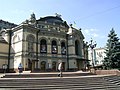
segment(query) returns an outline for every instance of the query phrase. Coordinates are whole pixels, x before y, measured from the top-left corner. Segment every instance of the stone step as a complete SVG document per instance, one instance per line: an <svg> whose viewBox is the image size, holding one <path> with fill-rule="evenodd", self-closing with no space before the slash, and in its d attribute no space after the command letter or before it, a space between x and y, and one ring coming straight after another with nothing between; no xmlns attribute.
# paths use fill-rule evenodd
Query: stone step
<svg viewBox="0 0 120 90"><path fill-rule="evenodd" d="M26 74L24 73L20 74L17 73L13 74L4 74L6 75L1 78L33 78L37 77L35 78L39 77L37 78L42 77L57 77L59 73L45 73L47 74L43 73L36 73L38 74L34 73ZM90 75L94 75L96 74L88 73L70 73L72 74L68 73L63 73L63 75L61 76L66 77L79 76L86 76Z"/></svg>
<svg viewBox="0 0 120 90"><path fill-rule="evenodd" d="M11 88L13 90L15 89L16 90L18 89L23 90L21 89L26 90L24 89L28 90L32 89L36 90L34 89L38 90L36 89L47 90L58 90L56 89L61 90L59 89L64 90L119 90L120 88L119 86L108 81L103 78L105 77L88 77L84 78L59 78L43 79L39 79L41 78L37 79L32 78L30 79L31 78L22 79L16 78L18 79L14 78L15 79L11 78L1 78L0 81L0 88L10 89Z"/></svg>
<svg viewBox="0 0 120 90"><path fill-rule="evenodd" d="M108 76L104 77L105 80L112 83L116 84L120 86L120 76L112 75L114 76Z"/></svg>

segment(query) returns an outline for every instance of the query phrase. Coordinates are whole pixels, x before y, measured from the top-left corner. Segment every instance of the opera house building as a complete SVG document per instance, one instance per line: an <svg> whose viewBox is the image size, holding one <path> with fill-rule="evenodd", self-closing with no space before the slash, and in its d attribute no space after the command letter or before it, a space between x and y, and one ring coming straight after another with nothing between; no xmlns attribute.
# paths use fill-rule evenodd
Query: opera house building
<svg viewBox="0 0 120 90"><path fill-rule="evenodd" d="M30 70L31 71L43 71L41 72L48 71L57 71L58 65L62 61L63 71L74 70L80 70L86 67L87 53L86 46L84 42L84 36L81 31L83 31L82 30L74 28L72 25L68 25L67 22L62 19L60 15L52 16L41 17L40 19L36 19L34 12L32 15L31 13L30 19L26 20L20 24L18 25L14 25L14 27L10 28L4 28L0 30L0 70L3 70L1 69L6 68L5 65L7 66L7 70L12 71L17 71L19 63L20 64L21 63L23 67L23 70L26 71Z"/></svg>

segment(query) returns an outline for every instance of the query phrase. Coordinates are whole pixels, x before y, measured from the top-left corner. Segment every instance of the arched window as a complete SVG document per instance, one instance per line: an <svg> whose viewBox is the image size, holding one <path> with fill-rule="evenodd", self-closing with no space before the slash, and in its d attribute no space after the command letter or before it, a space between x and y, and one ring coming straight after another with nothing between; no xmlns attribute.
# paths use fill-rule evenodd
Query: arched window
<svg viewBox="0 0 120 90"><path fill-rule="evenodd" d="M52 54L57 54L57 44L55 40L53 40L52 42L52 46L51 49L52 47L51 51L52 49Z"/></svg>
<svg viewBox="0 0 120 90"><path fill-rule="evenodd" d="M15 52L17 51L15 51L17 47L16 48L17 36L16 34L13 38L13 48Z"/></svg>
<svg viewBox="0 0 120 90"><path fill-rule="evenodd" d="M13 41L14 43L17 42L17 36L16 34L13 38Z"/></svg>
<svg viewBox="0 0 120 90"><path fill-rule="evenodd" d="M80 56L82 51L80 47L80 44L78 40L76 40L75 43L75 54Z"/></svg>
<svg viewBox="0 0 120 90"><path fill-rule="evenodd" d="M45 38L44 40L43 38L40 42L40 53L47 53L47 46Z"/></svg>
<svg viewBox="0 0 120 90"><path fill-rule="evenodd" d="M62 42L61 45L61 53L62 55L66 55L66 49L65 42Z"/></svg>

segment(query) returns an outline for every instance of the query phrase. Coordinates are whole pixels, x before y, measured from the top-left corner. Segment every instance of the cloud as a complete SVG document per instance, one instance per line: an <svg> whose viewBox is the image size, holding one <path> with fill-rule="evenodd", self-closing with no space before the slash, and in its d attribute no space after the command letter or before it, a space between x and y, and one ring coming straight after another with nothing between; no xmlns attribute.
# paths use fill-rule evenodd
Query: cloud
<svg viewBox="0 0 120 90"><path fill-rule="evenodd" d="M88 35L90 34L90 31L87 29L83 30L83 34L84 33Z"/></svg>
<svg viewBox="0 0 120 90"><path fill-rule="evenodd" d="M100 36L96 33L90 34L94 37L98 37Z"/></svg>
<svg viewBox="0 0 120 90"><path fill-rule="evenodd" d="M25 14L27 12L24 10L20 10L16 9L12 11L13 14L17 14L17 15L21 14Z"/></svg>
<svg viewBox="0 0 120 90"><path fill-rule="evenodd" d="M34 10L29 10L30 13L34 13Z"/></svg>
<svg viewBox="0 0 120 90"><path fill-rule="evenodd" d="M100 31L102 30L94 29L82 29L82 32L85 38L85 41L89 42L92 37L93 41L96 41L97 45L97 47L101 47L105 46L106 39L106 35L102 32ZM100 42L103 41L105 42Z"/></svg>
<svg viewBox="0 0 120 90"><path fill-rule="evenodd" d="M34 10L30 9L32 10L26 10L16 9L12 11L10 11L14 14L19 15L27 13L28 14L34 13Z"/></svg>
<svg viewBox="0 0 120 90"><path fill-rule="evenodd" d="M83 29L82 31L84 36L86 37L84 38L98 38L101 39L99 38L103 39L107 36L103 35L105 34L101 35L100 30L96 29Z"/></svg>
<svg viewBox="0 0 120 90"><path fill-rule="evenodd" d="M85 36L98 37L99 37L99 34L96 32L99 30L95 29L84 29L83 32Z"/></svg>

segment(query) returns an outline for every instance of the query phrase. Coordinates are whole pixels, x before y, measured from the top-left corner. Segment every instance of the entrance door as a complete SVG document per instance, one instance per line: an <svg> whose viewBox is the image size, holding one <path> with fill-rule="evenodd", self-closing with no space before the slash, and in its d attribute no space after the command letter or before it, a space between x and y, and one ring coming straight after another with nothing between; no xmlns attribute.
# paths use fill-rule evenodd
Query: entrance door
<svg viewBox="0 0 120 90"><path fill-rule="evenodd" d="M77 60L77 69L79 70L83 69L83 61Z"/></svg>
<svg viewBox="0 0 120 90"><path fill-rule="evenodd" d="M28 60L28 70L31 70L32 72L32 62L29 58Z"/></svg>
<svg viewBox="0 0 120 90"><path fill-rule="evenodd" d="M62 62L62 70L65 71L65 62Z"/></svg>
<svg viewBox="0 0 120 90"><path fill-rule="evenodd" d="M56 71L56 62L52 62L52 70L55 71Z"/></svg>
<svg viewBox="0 0 120 90"><path fill-rule="evenodd" d="M43 61L41 63L41 70L44 71L46 70L46 63L47 62Z"/></svg>
<svg viewBox="0 0 120 90"><path fill-rule="evenodd" d="M32 71L36 70L35 69L35 61L32 61Z"/></svg>
<svg viewBox="0 0 120 90"><path fill-rule="evenodd" d="M34 71L35 69L35 61L28 59L28 70Z"/></svg>

